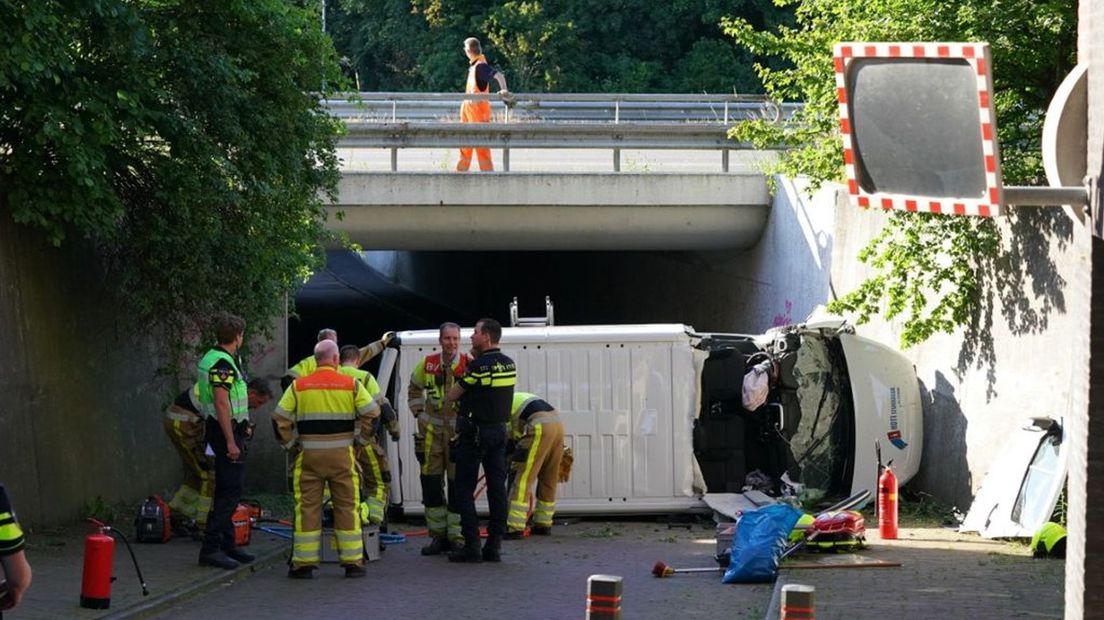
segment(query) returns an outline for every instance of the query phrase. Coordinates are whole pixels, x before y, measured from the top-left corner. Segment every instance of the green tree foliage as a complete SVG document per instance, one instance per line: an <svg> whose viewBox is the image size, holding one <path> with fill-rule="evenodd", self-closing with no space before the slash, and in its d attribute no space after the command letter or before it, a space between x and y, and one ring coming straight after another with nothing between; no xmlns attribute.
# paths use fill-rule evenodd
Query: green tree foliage
<svg viewBox="0 0 1104 620"><path fill-rule="evenodd" d="M142 326L163 328L170 337L204 328L210 316L221 309L243 315L255 329L284 311L286 295L320 264L323 212L319 192L333 192L339 177L334 149L339 126L319 105L322 85L341 86L335 52L320 28L316 4L306 10L280 0L249 0L199 3L170 0L84 0L24 2L0 1L0 167L0 208L17 222L41 229L54 244L88 240L105 256L109 280L131 306L124 312Z"/></svg>
<svg viewBox="0 0 1104 620"><path fill-rule="evenodd" d="M831 47L839 41L988 41L992 47L995 97L1004 180L1009 184L1036 184L1043 178L1039 144L1044 113L1054 90L1072 66L1075 44L1076 5L1073 1L992 0L777 0L781 6L795 6L796 24L766 31L742 18L724 19L724 30L752 54L784 60L782 66L756 66L768 94L779 100L805 102L805 107L783 126L754 120L735 127L731 136L760 146L783 145L790 148L777 164L776 172L808 176L814 184L843 178L843 168ZM985 271L1000 261L1008 246L994 220L901 213L893 213L881 233L861 252L859 259L875 268L875 275L833 303L831 310L855 313L861 323L880 313L889 319L903 317L902 344L909 347L939 332L949 332L968 323L977 310Z"/></svg>
<svg viewBox="0 0 1104 620"><path fill-rule="evenodd" d="M495 0L476 2L470 0L330 0L331 33L351 75L359 79L361 90L450 91L462 88L465 60L460 46L467 36L480 37L489 60L506 73L512 90L523 92L761 92L762 86L751 68L755 58L749 51L737 49L721 30L719 23L723 15L739 14L756 27L765 29L790 18L788 9L773 6L769 0Z"/></svg>

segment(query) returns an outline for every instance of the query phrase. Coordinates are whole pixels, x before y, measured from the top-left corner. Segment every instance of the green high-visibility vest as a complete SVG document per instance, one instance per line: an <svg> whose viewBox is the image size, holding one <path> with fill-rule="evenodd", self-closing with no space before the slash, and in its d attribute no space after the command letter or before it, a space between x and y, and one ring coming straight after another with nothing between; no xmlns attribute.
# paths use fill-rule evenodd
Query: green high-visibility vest
<svg viewBox="0 0 1104 620"><path fill-rule="evenodd" d="M235 382L231 385L229 397L232 418L234 422L240 422L248 420L248 398L245 378L235 359L231 355L220 349L212 348L204 356L197 365L198 381L197 379L198 399L197 404L202 415L212 418L217 418L214 402L213 389L209 377L210 369L220 360L225 360L229 362L236 373Z"/></svg>

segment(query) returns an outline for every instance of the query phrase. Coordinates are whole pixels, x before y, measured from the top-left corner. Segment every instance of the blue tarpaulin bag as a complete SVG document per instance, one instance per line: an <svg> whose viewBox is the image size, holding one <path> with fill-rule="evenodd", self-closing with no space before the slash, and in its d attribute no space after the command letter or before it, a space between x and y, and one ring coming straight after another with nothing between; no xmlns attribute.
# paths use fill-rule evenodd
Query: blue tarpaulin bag
<svg viewBox="0 0 1104 620"><path fill-rule="evenodd" d="M777 576L780 556L785 551L787 538L802 514L799 510L784 504L774 504L756 510L743 512L737 524L732 546L730 550L730 563L722 578L722 584L773 582Z"/></svg>

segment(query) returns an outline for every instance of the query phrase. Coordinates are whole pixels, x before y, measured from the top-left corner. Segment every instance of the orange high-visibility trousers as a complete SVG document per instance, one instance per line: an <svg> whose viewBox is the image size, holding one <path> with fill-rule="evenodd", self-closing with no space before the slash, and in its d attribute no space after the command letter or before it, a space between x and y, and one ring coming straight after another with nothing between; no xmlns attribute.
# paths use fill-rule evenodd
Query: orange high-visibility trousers
<svg viewBox="0 0 1104 620"><path fill-rule="evenodd" d="M489 101L464 101L461 106L461 121L465 123L481 122L486 123L491 121L491 107ZM475 149L480 171L494 171L490 148L477 148ZM460 147L460 157L456 169L458 171L466 171L470 169L473 147Z"/></svg>

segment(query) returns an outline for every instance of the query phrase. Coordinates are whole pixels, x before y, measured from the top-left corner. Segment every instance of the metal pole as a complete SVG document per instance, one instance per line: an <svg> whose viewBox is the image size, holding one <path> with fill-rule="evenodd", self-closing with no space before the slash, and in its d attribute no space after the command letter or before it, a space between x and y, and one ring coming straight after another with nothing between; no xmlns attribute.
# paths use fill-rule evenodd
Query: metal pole
<svg viewBox="0 0 1104 620"><path fill-rule="evenodd" d="M503 148L503 158L504 172L510 172L510 148Z"/></svg>
<svg viewBox="0 0 1104 620"><path fill-rule="evenodd" d="M613 151L613 164L615 172L620 172L621 167L620 156L620 149L616 147Z"/></svg>
<svg viewBox="0 0 1104 620"><path fill-rule="evenodd" d="M1006 204L1021 206L1061 206L1065 205L1080 206L1089 206L1089 192L1087 187L1008 186L1007 186L1003 188L1004 200Z"/></svg>
<svg viewBox="0 0 1104 620"><path fill-rule="evenodd" d="M391 148L391 172L397 172L398 159L397 155L398 149L396 148Z"/></svg>
<svg viewBox="0 0 1104 620"><path fill-rule="evenodd" d="M729 149L722 149L721 153L722 155L722 171L728 174L729 170Z"/></svg>

